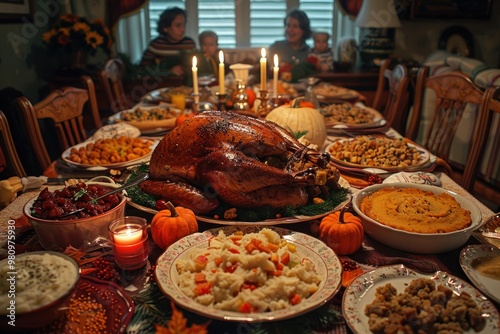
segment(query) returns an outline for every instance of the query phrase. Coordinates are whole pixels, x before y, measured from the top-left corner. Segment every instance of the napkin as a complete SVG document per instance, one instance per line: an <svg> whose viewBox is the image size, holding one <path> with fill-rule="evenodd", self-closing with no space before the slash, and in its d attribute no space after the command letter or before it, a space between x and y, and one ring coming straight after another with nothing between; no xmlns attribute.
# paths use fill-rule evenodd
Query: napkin
<svg viewBox="0 0 500 334"><path fill-rule="evenodd" d="M432 273L440 270L450 272L450 271L435 255L421 255L413 254L397 250L393 248L384 245L365 235L363 247L358 251L348 257L359 263L365 264L376 267L381 266L397 264L402 264L414 270L425 273Z"/></svg>

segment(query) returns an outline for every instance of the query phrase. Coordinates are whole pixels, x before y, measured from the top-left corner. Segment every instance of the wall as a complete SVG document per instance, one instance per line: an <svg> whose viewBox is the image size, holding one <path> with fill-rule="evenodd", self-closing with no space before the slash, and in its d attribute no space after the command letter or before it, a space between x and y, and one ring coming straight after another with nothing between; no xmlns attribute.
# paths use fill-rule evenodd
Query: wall
<svg viewBox="0 0 500 334"><path fill-rule="evenodd" d="M455 25L463 26L469 30L474 37L474 57L483 61L487 66L495 68L500 67L500 2L493 0L491 17L486 20L442 20L438 21L434 20L401 20L402 26L396 33L396 48L395 52L396 56L407 59L413 59L422 63L429 54L438 48L439 40L441 33L450 26Z"/></svg>
<svg viewBox="0 0 500 334"><path fill-rule="evenodd" d="M34 1L35 5L33 24L27 21L17 24L0 23L0 89L7 87L12 87L21 91L31 99L37 101L39 97L39 90L47 83L42 79L47 77L55 60L48 56L41 41L41 36L48 28L51 18L59 16L59 12L64 12L64 0L48 0L44 1ZM500 3L494 1L490 20L448 20L444 21L422 20L403 20L401 28L397 30L397 42L395 54L399 57L411 59L423 62L428 55L438 47L439 37L442 31L452 25L462 25L469 29L474 36L475 56L485 62L489 67L500 67L500 53Z"/></svg>

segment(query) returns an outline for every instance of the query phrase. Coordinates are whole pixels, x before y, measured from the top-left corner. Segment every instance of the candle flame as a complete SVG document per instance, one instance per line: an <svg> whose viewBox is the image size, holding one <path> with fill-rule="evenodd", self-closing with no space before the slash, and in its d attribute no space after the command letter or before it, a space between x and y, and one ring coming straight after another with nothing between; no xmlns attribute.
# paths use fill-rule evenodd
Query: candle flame
<svg viewBox="0 0 500 334"><path fill-rule="evenodd" d="M276 53L274 56L274 66L277 67L279 66L278 57L278 56Z"/></svg>
<svg viewBox="0 0 500 334"><path fill-rule="evenodd" d="M197 67L197 57L195 56L193 56L192 63L192 67Z"/></svg>
<svg viewBox="0 0 500 334"><path fill-rule="evenodd" d="M220 63L224 63L224 54L222 50L220 51L219 52L219 59Z"/></svg>
<svg viewBox="0 0 500 334"><path fill-rule="evenodd" d="M265 48L262 48L261 50L261 54L262 58L265 58L266 56L266 52Z"/></svg>

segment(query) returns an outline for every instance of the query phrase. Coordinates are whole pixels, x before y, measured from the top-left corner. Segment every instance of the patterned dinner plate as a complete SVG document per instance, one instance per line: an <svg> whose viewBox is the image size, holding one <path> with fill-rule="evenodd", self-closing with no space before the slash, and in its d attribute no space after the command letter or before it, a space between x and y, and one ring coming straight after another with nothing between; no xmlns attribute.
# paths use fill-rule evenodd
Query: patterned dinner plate
<svg viewBox="0 0 500 334"><path fill-rule="evenodd" d="M325 117L325 123L328 131L335 130L344 130L346 131L362 129L369 129L385 127L388 123L381 114L375 109L357 104L353 105L349 103L343 103L341 104L334 104L324 107L322 111ZM358 112L353 116L346 117L348 113L352 115L354 109Z"/></svg>
<svg viewBox="0 0 500 334"><path fill-rule="evenodd" d="M244 233L258 233L262 227L251 225L229 226L208 230L202 233L196 233L183 238L172 245L159 257L155 271L156 278L159 288L176 303L182 307L207 317L221 320L253 322L272 321L287 319L310 311L324 304L338 292L341 286L342 266L339 259L332 249L318 239L305 234L277 227L267 227L277 233L289 243L295 245L298 253L307 258L313 263L317 274L321 277L318 290L308 298L293 306L283 309L274 311L257 313L243 313L218 309L200 304L182 292L178 286L179 278L176 267L176 262L181 259L185 259L194 248L207 248L210 240L221 230L228 236L240 230Z"/></svg>
<svg viewBox="0 0 500 334"><path fill-rule="evenodd" d="M374 170L373 173L377 173L376 170L379 170L379 174L387 173L407 171L414 171L419 169L426 165L430 161L431 155L429 151L422 147L418 145L411 143L407 142L407 146L411 149L416 149L420 154L420 158L413 165L404 167L401 166L387 167L372 166L362 162L358 164L356 163L345 161L335 157L332 155L332 162L340 169L359 171L363 169L370 169ZM357 139L357 138L339 139L337 143L341 143L343 147L346 147L345 143L346 144ZM326 147L325 151L332 154L334 145L337 144L334 142ZM386 137L372 137L370 141L382 140ZM401 140L399 139L395 139L387 138L390 140ZM367 137L367 135L363 136L358 137ZM361 156L362 160L365 157ZM378 154L377 156L379 159L380 157Z"/></svg>
<svg viewBox="0 0 500 334"><path fill-rule="evenodd" d="M460 256L460 263L463 270L474 285L485 294L500 304L500 277L494 278L487 276L479 271L477 266L480 261L498 261L495 263L500 263L500 249L489 245L480 244L478 245L470 245L462 249ZM492 267L490 271L494 270ZM498 275L498 269L497 271L497 277Z"/></svg>
<svg viewBox="0 0 500 334"><path fill-rule="evenodd" d="M139 164L142 162L149 162L152 153L159 142L159 140L153 139L142 139L149 144L150 151L146 154L134 159L125 162L115 163L87 164L89 163L78 163L70 159L72 153L72 149L79 150L80 148L84 149L87 145L97 143L93 140L88 140L82 143L76 145L67 149L62 153L61 157L66 163L75 167L90 170L97 170L116 169Z"/></svg>
<svg viewBox="0 0 500 334"><path fill-rule="evenodd" d="M487 334L499 333L499 313L493 303L478 290L468 283L446 272L438 271L432 274L425 274L417 272L408 268L403 265L392 265L390 266L383 266L361 275L354 279L344 292L342 306L345 319L348 325L354 333L371 333L368 323L368 317L364 312L366 306L374 301L376 289L389 283L396 288L398 293L403 292L406 287L414 280L420 278L426 278L434 280L436 285L442 285L450 289L456 294L468 293L481 309L486 321L485 328L478 333ZM472 329L463 333L477 333Z"/></svg>

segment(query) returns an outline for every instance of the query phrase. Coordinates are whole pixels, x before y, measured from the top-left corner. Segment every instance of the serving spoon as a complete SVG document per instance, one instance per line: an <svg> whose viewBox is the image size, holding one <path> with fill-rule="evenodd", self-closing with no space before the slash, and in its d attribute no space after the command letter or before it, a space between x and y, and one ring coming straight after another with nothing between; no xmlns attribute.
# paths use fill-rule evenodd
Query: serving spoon
<svg viewBox="0 0 500 334"><path fill-rule="evenodd" d="M147 173L143 173L145 174L140 174L138 177L131 181L119 187L115 188L108 192L98 197L94 198L91 199L92 202L96 202L105 197L112 194L116 193L133 186L138 184L148 179L149 178L149 174ZM63 215L58 218L64 218L75 214L84 210L85 206L76 210L66 213Z"/></svg>

